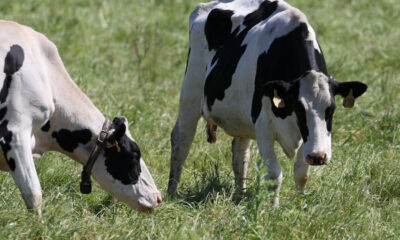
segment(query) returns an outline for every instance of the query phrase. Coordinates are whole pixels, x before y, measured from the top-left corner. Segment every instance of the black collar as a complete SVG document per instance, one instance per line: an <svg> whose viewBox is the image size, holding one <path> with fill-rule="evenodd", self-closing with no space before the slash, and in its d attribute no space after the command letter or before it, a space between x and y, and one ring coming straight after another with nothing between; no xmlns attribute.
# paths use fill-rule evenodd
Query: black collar
<svg viewBox="0 0 400 240"><path fill-rule="evenodd" d="M97 139L95 148L93 150L90 154L89 158L86 164L84 165L81 178L80 188L80 192L83 194L87 194L91 193L92 189L91 182L90 176L91 178L91 171L95 162L97 159L101 151L107 145L107 139L115 132L110 129L111 124L109 120L105 119L102 129L99 134Z"/></svg>

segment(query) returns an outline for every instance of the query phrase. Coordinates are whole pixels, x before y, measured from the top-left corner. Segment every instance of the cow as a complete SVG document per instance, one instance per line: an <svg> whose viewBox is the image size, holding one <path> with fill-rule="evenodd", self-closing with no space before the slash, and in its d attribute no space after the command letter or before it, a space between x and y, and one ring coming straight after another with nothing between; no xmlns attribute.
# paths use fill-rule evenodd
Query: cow
<svg viewBox="0 0 400 240"><path fill-rule="evenodd" d="M279 191L282 181L281 167L274 152L274 141L278 142L287 156L291 159L297 154L294 166L294 177L297 191L302 192L309 176L310 165L324 165L331 160L331 140L332 118L336 107L335 94L344 97L343 106L349 108L354 105L354 100L366 91L367 85L360 82L338 82L328 73L324 57L314 31L304 14L284 1L260 0L221 0L207 3L199 3L190 16L189 55L180 95L178 118L171 134L171 156L168 194L179 194L178 189L182 168L187 156L196 131L197 122L201 116L205 119L209 142L215 142L217 126L221 127L227 134L233 137L232 146L232 163L234 172L236 189L242 194L246 189L246 175L250 154L249 148L251 140L256 140L260 154L267 169L265 180L275 180L270 189L275 193L272 201L275 206L279 205Z"/></svg>
<svg viewBox="0 0 400 240"><path fill-rule="evenodd" d="M81 191L88 194L91 190L90 179L91 174L101 187L118 199L126 203L134 209L147 212L161 204L161 196L145 163L142 159L140 150L130 133L127 119L123 117L116 117L112 122L106 119L90 100L78 87L68 74L59 55L57 48L47 37L29 27L10 21L0 21L0 70L0 82L1 86L0 95L0 169L10 172L21 193L27 208L41 216L42 191L33 160L48 151L59 151L85 166L82 176Z"/></svg>

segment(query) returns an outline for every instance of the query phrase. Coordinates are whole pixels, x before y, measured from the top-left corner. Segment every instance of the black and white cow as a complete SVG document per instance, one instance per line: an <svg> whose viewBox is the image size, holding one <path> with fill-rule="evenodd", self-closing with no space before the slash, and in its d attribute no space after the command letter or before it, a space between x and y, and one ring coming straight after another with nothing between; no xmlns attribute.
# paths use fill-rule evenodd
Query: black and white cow
<svg viewBox="0 0 400 240"><path fill-rule="evenodd" d="M249 157L250 140L255 139L262 157L268 168L265 178L277 180L277 185L271 189L279 191L282 180L281 166L276 158L273 147L275 140L279 142L287 156L293 158L297 152L297 159L294 165L294 177L298 191L302 191L308 178L310 165L323 165L331 159L331 131L333 114L336 107L334 95L343 95L345 107L353 107L354 99L366 92L367 86L359 82L337 82L328 74L323 55L313 30L304 14L284 1L254 0L222 0L198 5L190 17L190 37L188 63L181 91L178 118L171 135L172 150L168 194L174 193L177 189L183 165L194 137L198 120L202 116L207 122L208 142L215 141L216 126L220 127L228 134L234 137L232 144L233 164L236 185L239 190L244 190ZM278 193L273 201L278 205Z"/></svg>
<svg viewBox="0 0 400 240"><path fill-rule="evenodd" d="M102 129L105 118L101 113L71 79L65 68L55 45L43 35L28 27L7 21L0 21L0 68L4 70L0 72L0 151L0 170L10 171L21 193L28 209L35 210L40 216L42 196L41 188L34 164L33 156L38 157L46 151L55 150L63 153L83 164L87 162L91 151L95 148L97 138ZM141 156L139 148L132 138L128 126L127 120L123 117L117 117L111 124L108 131L115 133L113 141L116 145L110 145L101 151L92 169L91 173L100 186L118 199L128 204L135 209L146 211L155 207L161 203L161 196Z"/></svg>

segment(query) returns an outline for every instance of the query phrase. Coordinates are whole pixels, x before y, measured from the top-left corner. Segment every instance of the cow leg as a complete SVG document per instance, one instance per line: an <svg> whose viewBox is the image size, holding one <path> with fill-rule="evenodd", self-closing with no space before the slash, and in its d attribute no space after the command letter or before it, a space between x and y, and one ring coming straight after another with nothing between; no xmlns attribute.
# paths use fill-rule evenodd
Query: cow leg
<svg viewBox="0 0 400 240"><path fill-rule="evenodd" d="M250 160L250 139L235 137L232 142L232 163L235 176L235 184L238 192L243 194L246 190L246 180L249 158Z"/></svg>
<svg viewBox="0 0 400 240"><path fill-rule="evenodd" d="M267 166L267 173L265 176L265 180L275 180L277 183L270 187L269 186L269 190L275 192L273 200L273 204L275 207L279 206L279 193L281 186L283 177L281 167L278 161L274 152L274 136L270 129L271 129L269 121L258 120L256 124L256 138L260 153L265 165Z"/></svg>
<svg viewBox="0 0 400 240"><path fill-rule="evenodd" d="M197 124L200 117L200 113L199 109L196 111L194 106L189 106L187 102L181 101L178 120L175 125L171 134L171 156L170 171L168 187L167 194L172 194L176 192L180 181L181 173L183 165L188 155L190 147L193 141L196 131Z"/></svg>
<svg viewBox="0 0 400 240"><path fill-rule="evenodd" d="M34 211L40 218L41 212L42 193L40 184L38 176L35 168L33 159L32 155L31 142L31 132L27 130L22 131L18 130L15 131L11 130L12 138L9 143L5 142L2 145L4 152L4 144L9 144L10 149L6 156L12 176L21 193L25 203L29 211Z"/></svg>
<svg viewBox="0 0 400 240"><path fill-rule="evenodd" d="M294 177L296 185L296 190L299 192L303 192L303 190L307 181L309 174L310 170L309 169L310 166L304 160L303 153L304 145L303 143L297 153L296 161L294 165Z"/></svg>
<svg viewBox="0 0 400 240"><path fill-rule="evenodd" d="M274 191L275 193L273 200L273 204L275 207L279 206L279 193L282 183L283 177L281 167L275 155L273 148L273 144L270 145L272 146L266 147L265 146L265 150L260 150L260 152L265 151L265 153L261 153L262 156L266 156L268 157L263 157L264 163L265 164L266 162L267 168L267 174L265 175L265 179L268 180L275 180L277 183L269 187L269 191Z"/></svg>
<svg viewBox="0 0 400 240"><path fill-rule="evenodd" d="M196 43L197 40L193 42L190 40L189 48L187 66L185 76L182 85L180 97L178 118L171 134L171 159L169 180L167 194L172 194L177 191L181 175L182 167L188 155L190 147L194 138L198 121L201 116L202 99L204 95L204 84L206 72L206 65L203 46ZM198 37L202 37L204 33L201 31L190 32L190 39L198 39Z"/></svg>

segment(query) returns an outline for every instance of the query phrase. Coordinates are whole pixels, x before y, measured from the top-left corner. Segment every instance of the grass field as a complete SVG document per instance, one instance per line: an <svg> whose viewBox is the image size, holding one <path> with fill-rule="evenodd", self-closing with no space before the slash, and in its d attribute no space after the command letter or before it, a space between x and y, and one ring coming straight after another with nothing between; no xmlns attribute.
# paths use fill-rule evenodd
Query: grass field
<svg viewBox="0 0 400 240"><path fill-rule="evenodd" d="M231 138L219 130L217 144L210 145L205 141L204 120L200 122L197 134L182 176L181 197L175 200L167 200L150 215L137 213L114 199L96 185L91 195L80 195L79 188L81 166L67 157L57 153L49 153L35 162L43 189L43 219L39 221L26 211L22 198L9 173L0 173L0 239L400 239L400 5L398 0L341 0L329 1L307 0L291 0L288 2L304 11L316 31L331 74L339 81L363 81L369 85L368 91L351 110L343 109L339 97L333 124L333 158L329 166L313 167L304 195L296 195L293 174L293 161L285 158L280 148L275 146L283 168L284 179L281 194L281 206L275 210L270 204L271 197L267 191L268 183L260 180L264 172L256 144L252 144L248 194L241 199L234 195L234 180L231 165ZM188 16L197 3L192 0L97 0L66 0L62 1L42 0L16 0L12 1L0 1L0 18L15 21L30 26L43 33L57 45L67 69L79 86L108 118L124 114L130 121L131 131L141 148L142 154L159 188L165 197L169 172L170 143L169 137L177 115L180 88L185 69L188 40Z"/></svg>

